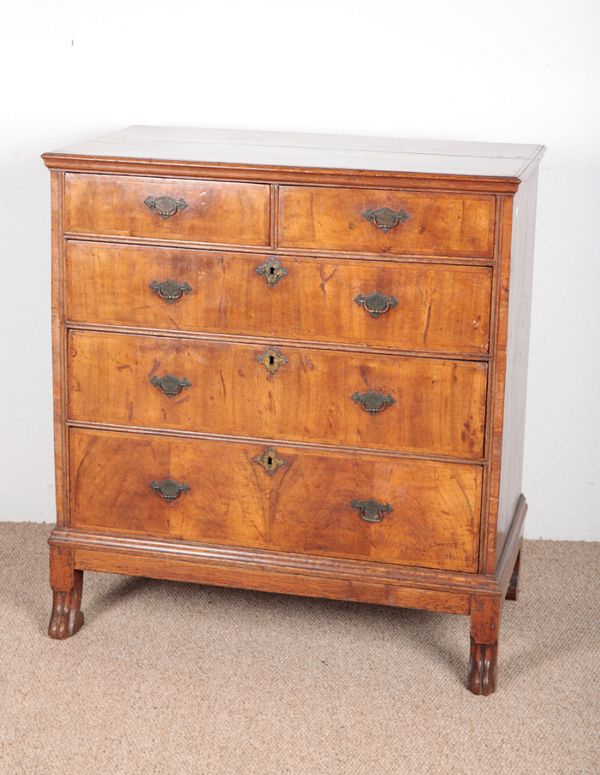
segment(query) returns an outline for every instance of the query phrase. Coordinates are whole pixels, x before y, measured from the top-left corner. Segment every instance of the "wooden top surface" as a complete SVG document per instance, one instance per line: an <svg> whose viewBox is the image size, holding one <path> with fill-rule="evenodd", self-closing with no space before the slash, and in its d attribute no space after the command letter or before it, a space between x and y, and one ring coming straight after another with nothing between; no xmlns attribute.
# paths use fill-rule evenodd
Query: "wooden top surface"
<svg viewBox="0 0 600 775"><path fill-rule="evenodd" d="M524 177L528 168L538 161L545 150L544 146L512 144L402 139L390 138L273 132L140 126L133 126L44 155L49 167L60 167L59 161L80 158L104 160L122 159L239 167L304 168L331 170L357 170L415 175L460 176L491 178L507 178L517 181Z"/></svg>

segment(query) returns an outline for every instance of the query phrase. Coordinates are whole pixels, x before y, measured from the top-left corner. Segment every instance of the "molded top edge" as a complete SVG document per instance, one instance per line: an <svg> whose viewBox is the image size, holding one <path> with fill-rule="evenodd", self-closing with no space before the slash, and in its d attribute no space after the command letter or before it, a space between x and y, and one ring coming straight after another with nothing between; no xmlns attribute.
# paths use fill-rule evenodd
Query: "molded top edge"
<svg viewBox="0 0 600 775"><path fill-rule="evenodd" d="M74 144L43 156L48 167L69 166L69 158L96 160L100 168L103 161L141 161L149 166L171 162L179 165L266 168L361 171L413 176L459 177L509 179L517 183L526 176L528 168L538 162L545 150L544 146L536 145L427 140L217 129L204 129L143 126L132 126L88 141Z"/></svg>

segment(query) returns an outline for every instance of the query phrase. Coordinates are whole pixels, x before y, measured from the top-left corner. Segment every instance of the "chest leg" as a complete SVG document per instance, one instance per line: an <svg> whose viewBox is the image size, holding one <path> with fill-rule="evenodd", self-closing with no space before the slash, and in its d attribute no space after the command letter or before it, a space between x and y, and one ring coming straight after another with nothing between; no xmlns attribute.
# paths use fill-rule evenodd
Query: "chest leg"
<svg viewBox="0 0 600 775"><path fill-rule="evenodd" d="M501 607L501 598L497 596L476 595L472 597L470 627L470 656L468 676L468 689L475 694L488 695L495 691L496 685L497 657Z"/></svg>
<svg viewBox="0 0 600 775"><path fill-rule="evenodd" d="M73 568L73 552L69 547L50 546L50 582L53 592L53 599L52 612L48 632L50 637L56 639L65 639L73 635L80 629L84 622L83 612L80 610L83 580L83 571Z"/></svg>

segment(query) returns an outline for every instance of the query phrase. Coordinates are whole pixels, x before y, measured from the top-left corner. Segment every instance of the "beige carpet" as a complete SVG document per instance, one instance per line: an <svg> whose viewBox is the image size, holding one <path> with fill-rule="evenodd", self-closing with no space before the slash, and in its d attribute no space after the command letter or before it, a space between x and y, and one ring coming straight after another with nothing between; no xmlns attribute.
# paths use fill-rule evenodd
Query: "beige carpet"
<svg viewBox="0 0 600 775"><path fill-rule="evenodd" d="M50 641L45 633L51 603L47 584L46 525L1 523L0 530L0 770L3 775L335 775L373 775L399 773L579 775L600 773L600 697L599 652L600 544L536 541L525 544L521 600L504 605L498 692L489 698L474 697L464 687L468 647L468 625L465 617L297 598L87 573L84 583L85 626L77 636L65 642Z"/></svg>

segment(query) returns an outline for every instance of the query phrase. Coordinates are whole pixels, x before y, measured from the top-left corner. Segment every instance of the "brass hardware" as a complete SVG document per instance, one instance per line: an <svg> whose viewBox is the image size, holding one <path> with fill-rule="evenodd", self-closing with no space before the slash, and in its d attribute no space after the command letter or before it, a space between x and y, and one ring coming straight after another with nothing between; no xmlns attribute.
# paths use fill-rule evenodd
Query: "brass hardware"
<svg viewBox="0 0 600 775"><path fill-rule="evenodd" d="M378 523L382 521L385 513L389 513L393 510L389 503L380 503L372 499L361 501L362 500L353 499L350 504L352 508L357 510L360 512L360 516L364 521L372 523Z"/></svg>
<svg viewBox="0 0 600 775"><path fill-rule="evenodd" d="M150 483L150 487L159 495L164 499L168 501L172 501L178 498L182 492L187 492L190 490L190 486L185 483L179 483L174 480L168 478L160 481L155 480Z"/></svg>
<svg viewBox="0 0 600 775"><path fill-rule="evenodd" d="M288 270L282 265L280 260L276 257L273 257L266 260L266 261L255 268L255 272L260 275L263 275L267 283L270 287L274 287L283 278L288 275Z"/></svg>
<svg viewBox="0 0 600 775"><path fill-rule="evenodd" d="M144 200L144 204L163 219L167 219L173 216L179 211L185 210L188 206L184 199L176 199L170 196L166 195L156 198L150 195Z"/></svg>
<svg viewBox="0 0 600 775"><path fill-rule="evenodd" d="M366 391L368 392L361 393L355 392L352 396L352 400L361 405L364 410L370 413L376 413L383 410L395 402L395 400L391 395L387 395L376 391Z"/></svg>
<svg viewBox="0 0 600 775"><path fill-rule="evenodd" d="M257 357L257 361L263 365L270 374L274 374L279 368L287 363L287 358L275 348L270 348Z"/></svg>
<svg viewBox="0 0 600 775"><path fill-rule="evenodd" d="M182 295L191 293L192 289L188 282L180 283L172 279L168 279L160 282L155 280L149 286L159 297L168 303L173 303L182 297Z"/></svg>
<svg viewBox="0 0 600 775"><path fill-rule="evenodd" d="M151 384L161 390L167 396L172 397L177 395L182 392L182 390L190 387L191 383L185 378L181 379L169 374L160 377L154 376L150 379Z"/></svg>
<svg viewBox="0 0 600 775"><path fill-rule="evenodd" d="M263 452L260 456L253 458L253 461L262 466L268 475L271 476L282 466L286 465L286 461L282 459L274 448L270 447Z"/></svg>
<svg viewBox="0 0 600 775"><path fill-rule="evenodd" d="M398 302L396 298L392 296L388 296L379 292L375 292L367 295L359 294L354 300L356 304L361 305L372 317L377 318L391 309L397 306Z"/></svg>
<svg viewBox="0 0 600 775"><path fill-rule="evenodd" d="M374 224L377 228L384 232L388 232L399 224L407 221L410 217L409 213L404 210L397 211L387 207L383 207L375 210L368 209L363 212L363 217Z"/></svg>

